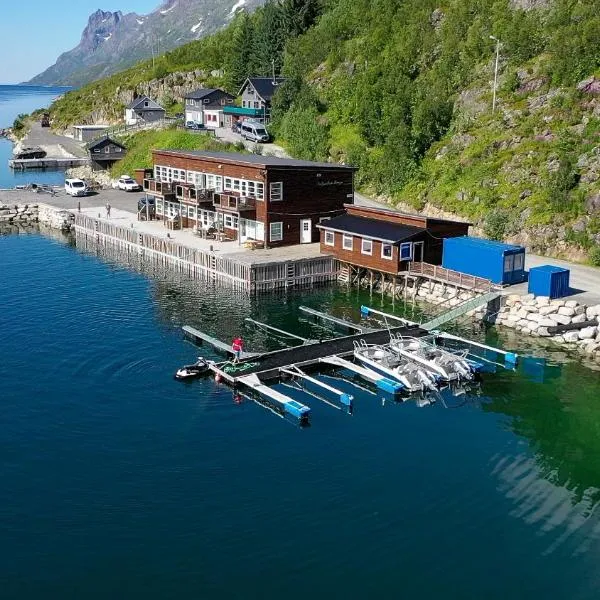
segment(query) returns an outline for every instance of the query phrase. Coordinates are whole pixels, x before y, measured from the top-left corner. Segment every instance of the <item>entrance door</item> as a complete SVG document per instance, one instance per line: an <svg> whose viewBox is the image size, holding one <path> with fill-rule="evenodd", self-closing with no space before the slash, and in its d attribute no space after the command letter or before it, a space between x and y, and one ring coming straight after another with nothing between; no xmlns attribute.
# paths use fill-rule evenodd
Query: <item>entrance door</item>
<svg viewBox="0 0 600 600"><path fill-rule="evenodd" d="M413 261L416 262L422 262L424 257L424 242L420 241L422 242L414 242L413 245Z"/></svg>
<svg viewBox="0 0 600 600"><path fill-rule="evenodd" d="M300 243L312 243L312 219L304 219L300 221Z"/></svg>

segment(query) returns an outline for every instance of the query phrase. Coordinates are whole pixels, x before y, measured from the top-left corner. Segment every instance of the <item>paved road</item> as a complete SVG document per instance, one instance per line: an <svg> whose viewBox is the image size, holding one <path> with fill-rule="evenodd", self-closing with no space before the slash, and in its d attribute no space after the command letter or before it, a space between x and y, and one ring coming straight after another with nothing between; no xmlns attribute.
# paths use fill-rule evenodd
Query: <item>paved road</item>
<svg viewBox="0 0 600 600"><path fill-rule="evenodd" d="M260 148L260 153L264 155L276 156L282 158L289 158L289 156L283 148L275 144L270 143L264 144L258 144L243 139L240 134L235 133L229 128L215 128L215 136L221 140L233 143L238 143L242 142L247 150L251 152L255 152Z"/></svg>
<svg viewBox="0 0 600 600"><path fill-rule="evenodd" d="M40 146L47 149L49 159L54 156L49 151L58 146L62 146L66 152L76 157L83 158L89 157L83 146L71 138L55 134L48 128L42 128L39 123L34 122L30 130L21 143L22 147L35 146Z"/></svg>

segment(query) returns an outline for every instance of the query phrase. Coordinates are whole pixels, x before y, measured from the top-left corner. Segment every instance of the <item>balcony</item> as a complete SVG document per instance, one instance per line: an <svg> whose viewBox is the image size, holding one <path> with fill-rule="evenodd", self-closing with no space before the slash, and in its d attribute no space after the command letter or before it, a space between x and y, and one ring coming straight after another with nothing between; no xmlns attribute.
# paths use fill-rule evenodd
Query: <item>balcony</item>
<svg viewBox="0 0 600 600"><path fill-rule="evenodd" d="M247 211L255 211L256 207L256 199L253 197L239 196L231 194L219 193L215 193L213 203L215 207L238 212Z"/></svg>
<svg viewBox="0 0 600 600"><path fill-rule="evenodd" d="M149 179L145 178L143 181L143 189L149 194L157 196L174 196L175 192L176 182L165 182L153 179Z"/></svg>
<svg viewBox="0 0 600 600"><path fill-rule="evenodd" d="M175 193L176 197L180 200L187 203L199 205L205 204L213 206L214 192L213 190L198 188L191 184L176 183Z"/></svg>

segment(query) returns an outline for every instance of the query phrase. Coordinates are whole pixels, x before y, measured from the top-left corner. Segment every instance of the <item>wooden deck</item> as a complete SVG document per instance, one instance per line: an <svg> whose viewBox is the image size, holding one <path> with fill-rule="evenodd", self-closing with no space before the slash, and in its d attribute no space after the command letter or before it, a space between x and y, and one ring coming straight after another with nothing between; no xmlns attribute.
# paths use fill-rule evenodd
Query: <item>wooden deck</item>
<svg viewBox="0 0 600 600"><path fill-rule="evenodd" d="M420 276L437 282L449 284L461 288L486 293L493 291L498 288L490 280L447 269L439 266L423 262L410 262L409 267L406 273L411 276Z"/></svg>

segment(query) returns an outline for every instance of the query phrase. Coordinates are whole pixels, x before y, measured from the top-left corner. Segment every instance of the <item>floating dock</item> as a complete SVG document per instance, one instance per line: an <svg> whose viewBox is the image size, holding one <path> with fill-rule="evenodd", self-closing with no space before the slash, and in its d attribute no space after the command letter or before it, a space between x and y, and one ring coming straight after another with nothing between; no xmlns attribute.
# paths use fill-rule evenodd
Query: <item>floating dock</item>
<svg viewBox="0 0 600 600"><path fill-rule="evenodd" d="M217 352L232 358L235 356L231 346L193 327L187 325L182 327L185 336L199 345L205 344L212 347ZM248 359L252 359L260 355L256 353L246 352L242 351L240 358L240 360Z"/></svg>
<svg viewBox="0 0 600 600"><path fill-rule="evenodd" d="M368 368L360 366L337 355L333 355L319 359L321 363L341 368L349 371L368 381L373 384L379 389L385 392L393 394L397 394L401 392L403 388L401 383L390 379Z"/></svg>
<svg viewBox="0 0 600 600"><path fill-rule="evenodd" d="M10 159L8 162L8 166L14 170L29 170L40 169L63 170L70 168L90 165L92 161L88 158L79 158L75 157L67 158L49 158L20 159Z"/></svg>

